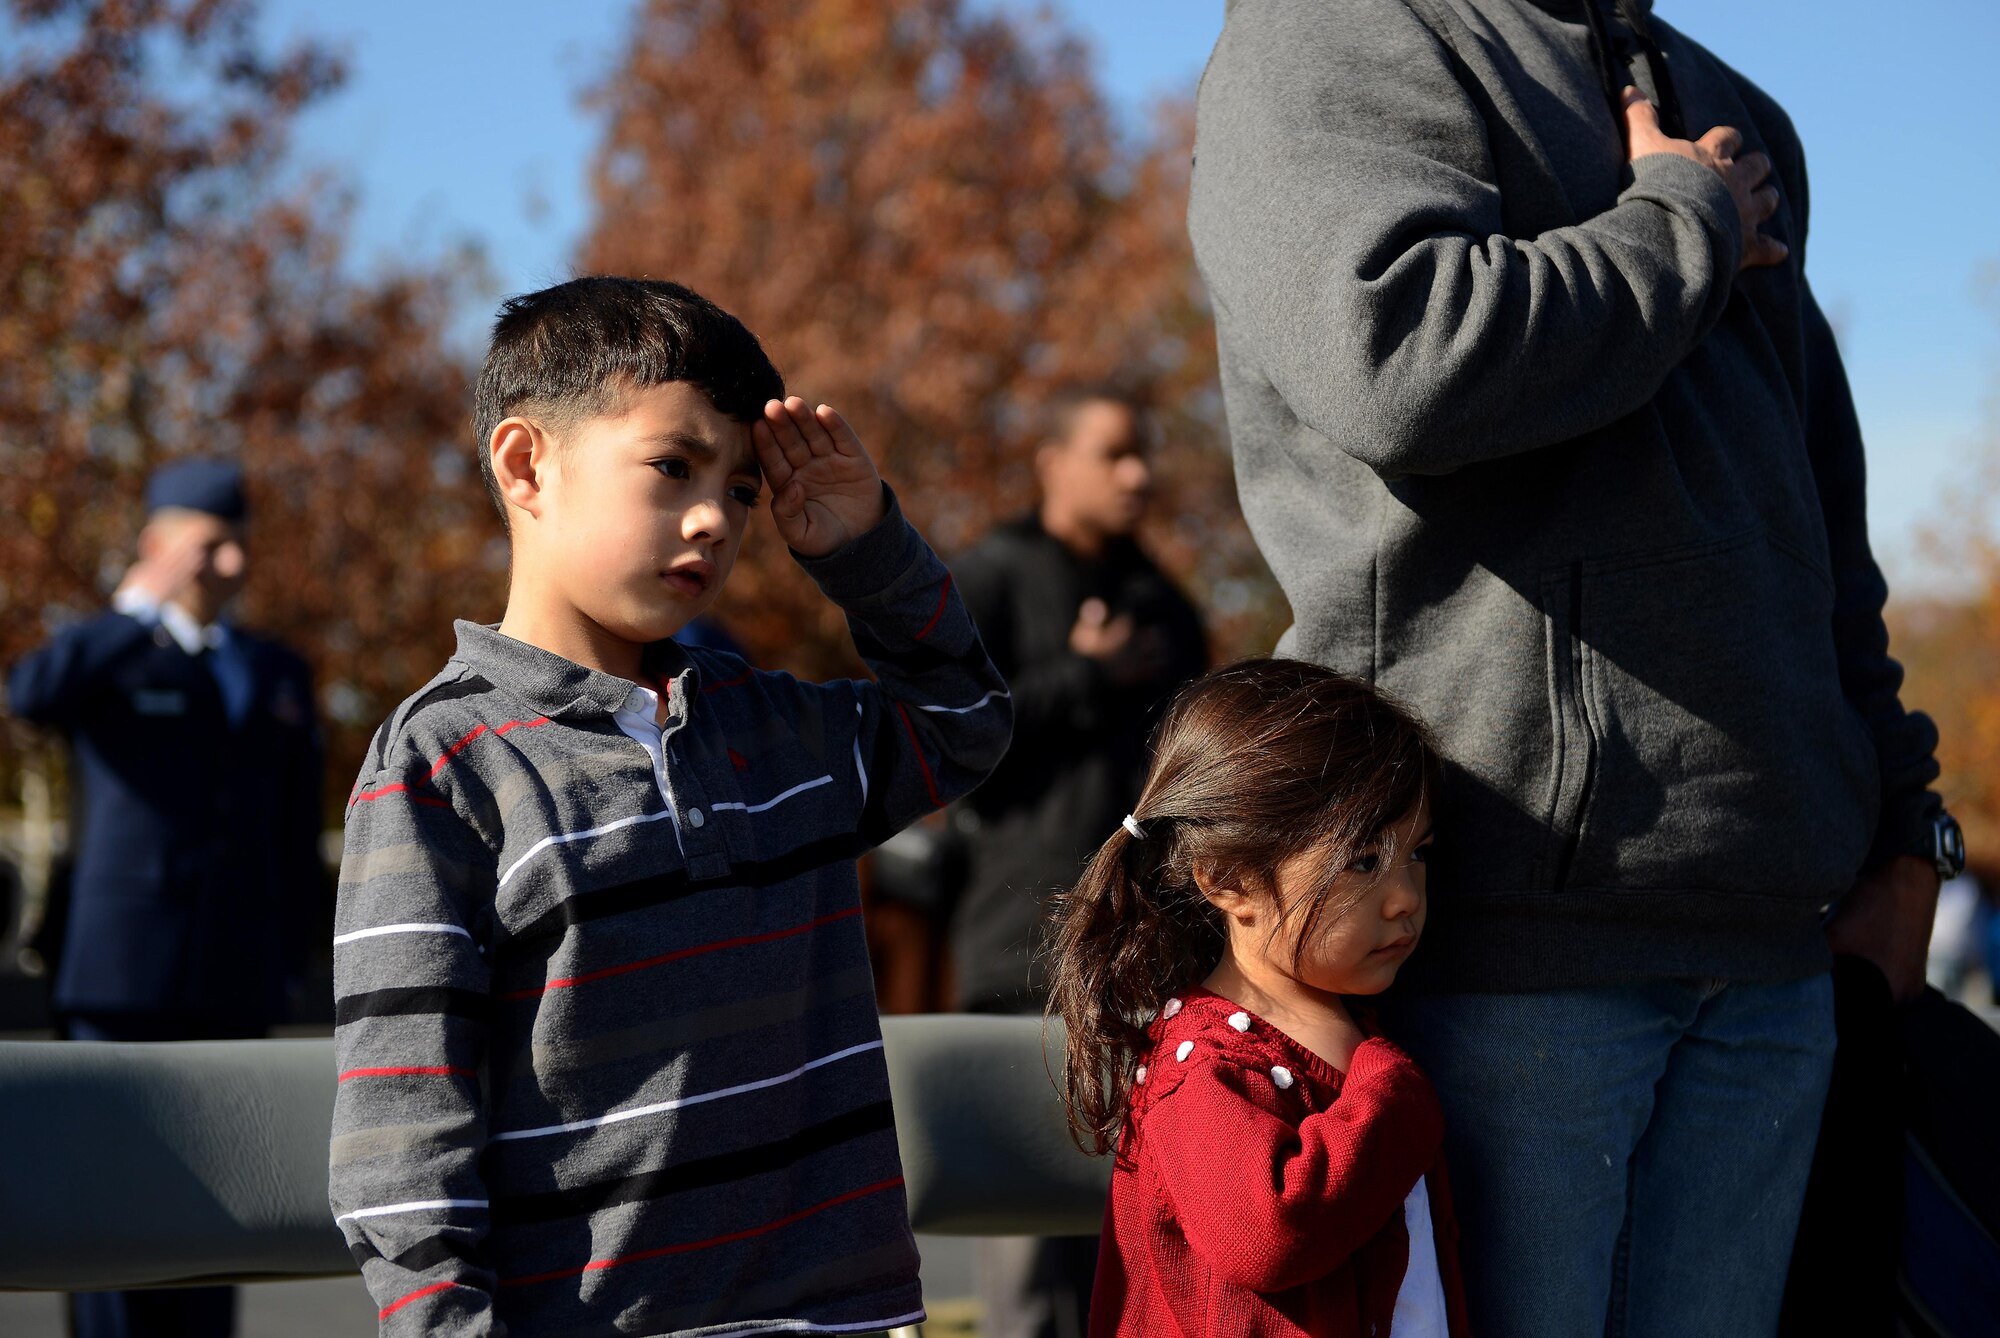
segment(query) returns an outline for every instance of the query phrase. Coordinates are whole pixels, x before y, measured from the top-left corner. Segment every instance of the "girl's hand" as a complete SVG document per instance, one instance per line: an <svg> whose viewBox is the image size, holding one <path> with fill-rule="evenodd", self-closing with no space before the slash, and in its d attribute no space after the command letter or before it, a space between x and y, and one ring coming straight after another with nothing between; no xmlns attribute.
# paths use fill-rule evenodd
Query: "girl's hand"
<svg viewBox="0 0 2000 1338"><path fill-rule="evenodd" d="M886 512L881 477L854 431L836 411L823 404L812 410L797 396L767 402L761 419L752 424L753 441L762 471L772 490L772 515L782 539L796 552L805 557L823 557L866 533L882 520Z"/></svg>

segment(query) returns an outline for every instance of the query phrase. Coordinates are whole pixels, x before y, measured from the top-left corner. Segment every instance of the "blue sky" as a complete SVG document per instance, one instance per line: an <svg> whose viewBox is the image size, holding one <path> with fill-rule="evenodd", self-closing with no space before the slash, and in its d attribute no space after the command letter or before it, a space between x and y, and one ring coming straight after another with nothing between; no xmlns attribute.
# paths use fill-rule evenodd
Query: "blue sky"
<svg viewBox="0 0 2000 1338"><path fill-rule="evenodd" d="M1760 83L1788 108L1806 144L1814 188L1809 277L1839 328L1870 453L1872 527L1886 566L1908 588L1949 577L1915 557L1916 531L1970 487L1982 428L1995 435L1984 402L2000 385L2000 280L1980 276L2000 271L2000 128L1975 53L2000 47L2000 3L1977 0L1656 0L1656 11ZM612 63L629 8L619 0L436 2L267 0L267 28L275 39L313 33L346 50L352 70L347 88L304 118L295 144L306 164L333 168L355 185L358 259L423 257L469 239L484 248L500 295L562 278L589 214L584 180L598 131L577 96ZM1105 89L1135 119L1154 96L1191 88L1222 21L1223 0L1062 0L1051 7L1091 42Z"/></svg>

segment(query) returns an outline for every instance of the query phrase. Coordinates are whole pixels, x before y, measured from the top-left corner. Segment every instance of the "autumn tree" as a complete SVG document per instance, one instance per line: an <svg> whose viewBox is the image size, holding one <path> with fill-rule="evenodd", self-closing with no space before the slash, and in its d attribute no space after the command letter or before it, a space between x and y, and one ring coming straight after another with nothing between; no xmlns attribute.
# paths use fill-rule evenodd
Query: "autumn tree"
<svg viewBox="0 0 2000 1338"><path fill-rule="evenodd" d="M245 464L253 507L246 623L289 640L315 664L330 727L332 792L343 792L373 725L448 654L451 615L497 611L499 585L485 544L495 532L467 463L465 371L439 338L469 271L456 259L439 275L389 273L358 279L343 262L341 196L324 181L285 185L286 131L299 112L338 85L339 65L311 45L276 55L260 50L244 0L10 0L0 8L0 515L0 663L11 663L63 621L96 611L132 556L144 477L161 462L191 453L233 455ZM25 736L15 731L6 762L19 764Z"/></svg>
<svg viewBox="0 0 2000 1338"><path fill-rule="evenodd" d="M584 270L671 277L710 295L757 330L795 391L836 405L856 424L920 525L948 553L1029 502L1037 401L1063 382L1115 379L1149 386L1165 425L1154 548L1218 619L1218 644L1228 653L1271 644L1278 615L1275 593L1239 517L1222 435L1212 333L1183 227L1193 118L1185 103L1165 106L1138 142L1123 139L1090 75L1084 50L1050 21L954 0L644 0L623 60L596 95L608 127L592 171L597 221L579 256ZM759 655L812 674L848 667L839 614L813 593L767 527L757 527L719 612Z"/></svg>
<svg viewBox="0 0 2000 1338"><path fill-rule="evenodd" d="M1908 708L1928 712L1939 725L1940 788L1950 809L1966 828L1968 847L1975 855L1992 856L2000 839L2000 693L1994 685L2000 684L2000 568L1986 568L1978 590L1968 597L1940 596L1899 599L1889 610L1893 651L1907 671L1902 697Z"/></svg>
<svg viewBox="0 0 2000 1338"><path fill-rule="evenodd" d="M2000 718L2000 368L1991 378L1981 437L1950 484L1943 516L1922 538L1935 570L1948 574L1956 587L1925 596L1897 598L1888 609L1893 651L1906 667L1903 701L1932 715L1939 725L1940 791L1964 827L1973 860L1992 873L2000 868ZM1989 304L2000 318L2000 265L1990 267L1986 281Z"/></svg>

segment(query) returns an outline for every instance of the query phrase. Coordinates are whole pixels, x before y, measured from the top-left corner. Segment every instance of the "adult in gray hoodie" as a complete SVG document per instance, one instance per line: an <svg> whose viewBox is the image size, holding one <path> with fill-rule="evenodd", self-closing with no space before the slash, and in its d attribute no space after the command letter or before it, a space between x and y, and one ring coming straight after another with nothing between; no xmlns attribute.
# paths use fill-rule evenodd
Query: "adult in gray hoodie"
<svg viewBox="0 0 2000 1338"><path fill-rule="evenodd" d="M1218 321L1222 377L1245 513L1295 612L1281 650L1369 678L1425 714L1454 763L1431 874L1432 924L1396 1013L1447 1104L1474 1322L1489 1336L1771 1333L1833 1051L1828 931L1915 989L1946 822L1933 793L1935 728L1902 707L1880 611L1886 594L1865 533L1862 443L1834 341L1804 277L1809 195L1800 145L1769 96L1630 0L1235 0L1201 87L1189 227Z"/></svg>

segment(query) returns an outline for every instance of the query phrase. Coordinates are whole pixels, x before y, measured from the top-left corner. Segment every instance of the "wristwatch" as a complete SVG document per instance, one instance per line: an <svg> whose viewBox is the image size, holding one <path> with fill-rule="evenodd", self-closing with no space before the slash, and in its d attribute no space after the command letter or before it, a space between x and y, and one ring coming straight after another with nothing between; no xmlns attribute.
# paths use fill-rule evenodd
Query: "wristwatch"
<svg viewBox="0 0 2000 1338"><path fill-rule="evenodd" d="M1962 831L1958 822L1947 813L1939 810L1930 821L1930 854L1941 881L1948 881L1963 873L1966 863L1966 852Z"/></svg>

